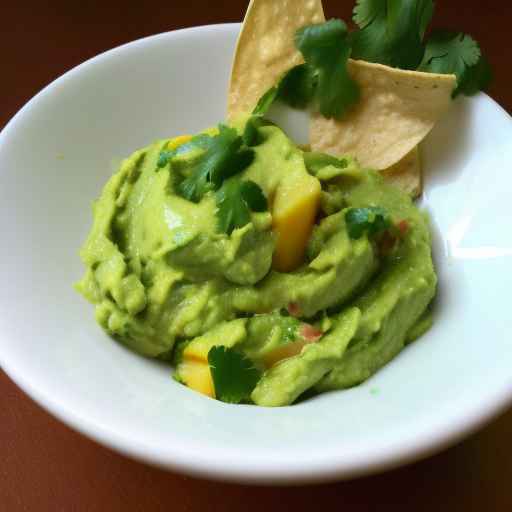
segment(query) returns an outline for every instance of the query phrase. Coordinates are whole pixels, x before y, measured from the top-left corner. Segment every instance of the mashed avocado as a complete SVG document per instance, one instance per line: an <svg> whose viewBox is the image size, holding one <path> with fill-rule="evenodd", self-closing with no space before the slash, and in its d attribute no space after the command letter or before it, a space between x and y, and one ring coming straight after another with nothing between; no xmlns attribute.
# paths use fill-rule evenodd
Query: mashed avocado
<svg viewBox="0 0 512 512"><path fill-rule="evenodd" d="M291 404L304 392L346 388L361 383L392 359L428 322L428 307L436 292L436 277L431 258L431 241L427 219L404 193L386 184L377 173L362 169L351 159L342 160L303 151L294 145L276 125L258 127L260 142L253 148L254 158L241 174L258 185L268 199L270 211L251 213L250 222L229 234L218 230L216 195L210 191L195 203L177 194L177 184L186 177L201 151L196 148L176 155L163 169L159 164L161 153L169 147L170 140L159 141L132 154L109 181L94 206L94 224L80 255L87 269L77 288L95 306L97 322L114 338L144 356L175 360L178 380L210 396L216 395L208 366L208 351L219 344L242 353L262 374L249 399L257 405L278 406ZM392 219L393 227L375 237L369 229L354 237L346 221L351 210L380 207ZM299 255L300 264L285 272L276 261L276 254L288 247ZM310 230L300 219L304 211L313 211ZM303 255L295 250L301 239L293 233L306 233ZM301 194L307 187L310 195L304 199Z"/></svg>

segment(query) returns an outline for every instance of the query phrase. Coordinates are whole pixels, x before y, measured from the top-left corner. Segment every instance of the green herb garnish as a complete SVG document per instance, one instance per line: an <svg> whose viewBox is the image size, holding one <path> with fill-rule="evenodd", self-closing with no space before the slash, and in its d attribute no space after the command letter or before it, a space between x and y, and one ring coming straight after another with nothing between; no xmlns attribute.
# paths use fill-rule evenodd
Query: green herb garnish
<svg viewBox="0 0 512 512"><path fill-rule="evenodd" d="M340 118L359 98L359 88L355 81L349 76L346 65L351 53L351 48L346 24L342 21L334 19L324 23L306 26L296 32L295 45L302 54L306 62L291 69L285 74L278 84L267 91L262 97L253 112L254 115L264 115L275 100L280 100L294 108L305 108L312 103L316 103L320 112L327 118Z"/></svg>
<svg viewBox="0 0 512 512"><path fill-rule="evenodd" d="M471 95L486 88L492 80L492 72L488 61L481 53L478 44L469 36L460 33L442 31L434 32L429 40L425 42L425 34L434 14L434 0L357 0L353 16L354 21L359 28L348 35L345 23L340 20L331 20L325 23L307 26L296 32L296 48L303 54L306 63L293 68L286 73L279 83L263 95L254 111L258 115L264 115L275 101L279 100L295 108L306 108L316 101L318 110L327 118L340 118L359 98L359 89L348 73L346 65L349 57L404 69L457 75L458 85L454 96L460 93Z"/></svg>
<svg viewBox="0 0 512 512"><path fill-rule="evenodd" d="M392 225L391 219L386 209L381 207L368 207L364 208L352 208L347 211L345 215L345 219L349 237L356 240L361 238L365 233L370 236L374 236L388 230Z"/></svg>
<svg viewBox="0 0 512 512"><path fill-rule="evenodd" d="M234 229L243 227L251 221L250 211L259 212L266 211L268 207L267 200L261 188L255 183L251 181L242 181L237 178L226 180L216 194L217 208L217 214L219 225L219 230L230 235Z"/></svg>
<svg viewBox="0 0 512 512"><path fill-rule="evenodd" d="M313 68L306 64L301 64L289 70L281 79L277 85L269 89L260 99L256 107L252 112L253 116L264 116L277 99L294 108L301 109L305 108L310 104L314 97L317 83L315 72Z"/></svg>
<svg viewBox="0 0 512 512"><path fill-rule="evenodd" d="M246 124L242 138L245 145L249 147L254 147L261 144L263 142L263 138L259 130L263 123L262 117L253 115L247 120Z"/></svg>
<svg viewBox="0 0 512 512"><path fill-rule="evenodd" d="M353 58L401 68L441 74L456 74L458 86L453 96L463 93L470 96L487 87L492 79L492 73L488 61L482 55L478 43L468 35L459 32L443 31L434 31L425 45L424 39L425 33L434 13L434 2L430 0L358 0L354 12L354 22L361 28L351 34Z"/></svg>
<svg viewBox="0 0 512 512"><path fill-rule="evenodd" d="M208 354L208 360L214 385L216 398L221 401L234 404L249 400L251 394L261 377L261 372L255 368L251 360L233 349L221 346L216 346L211 348Z"/></svg>
<svg viewBox="0 0 512 512"><path fill-rule="evenodd" d="M455 94L459 92L465 95L470 96L477 94L479 91L486 90L493 80L493 72L490 63L483 53L477 64L467 69L464 79L458 88Z"/></svg>
<svg viewBox="0 0 512 512"><path fill-rule="evenodd" d="M461 93L471 95L488 86L492 78L490 67L487 61L482 55L478 43L468 35L449 31L436 31L432 35L427 44L425 55L419 69L428 72L446 74L456 74L458 86L454 94L455 96Z"/></svg>
<svg viewBox="0 0 512 512"><path fill-rule="evenodd" d="M303 64L295 67L288 71L279 83L278 90L278 99L279 99L293 108L302 109L306 108L314 98L317 81L315 71L312 67L307 64Z"/></svg>
<svg viewBox="0 0 512 512"><path fill-rule="evenodd" d="M220 124L218 135L212 138L205 152L194 164L189 177L183 180L177 187L179 194L190 201L197 202L209 191L219 189L224 180L242 171L252 163L254 156L254 151L243 148L243 138L237 134L236 129Z"/></svg>
<svg viewBox="0 0 512 512"><path fill-rule="evenodd" d="M348 74L347 63L351 53L351 47L346 24L340 20L331 20L322 24L306 26L297 32L295 40L296 46L302 54L307 64L310 68L309 76L314 78L316 84L314 98L322 115L327 118L339 118L355 103L359 100L360 91L358 85Z"/></svg>
<svg viewBox="0 0 512 512"><path fill-rule="evenodd" d="M253 116L264 116L268 111L274 102L278 98L279 94L279 84L270 88L260 99L257 104L252 113Z"/></svg>
<svg viewBox="0 0 512 512"><path fill-rule="evenodd" d="M425 51L423 39L426 30L433 16L434 4L432 0L358 0L354 12L353 20L361 28L351 34L353 58L387 65L404 69L416 69L421 62Z"/></svg>

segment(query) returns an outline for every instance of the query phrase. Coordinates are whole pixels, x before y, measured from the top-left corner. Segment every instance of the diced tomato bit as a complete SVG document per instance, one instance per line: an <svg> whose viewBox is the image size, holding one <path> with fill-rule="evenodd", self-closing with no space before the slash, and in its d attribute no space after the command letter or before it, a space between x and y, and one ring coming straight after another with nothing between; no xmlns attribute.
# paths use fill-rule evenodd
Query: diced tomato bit
<svg viewBox="0 0 512 512"><path fill-rule="evenodd" d="M391 252L395 246L397 239L388 229L382 235L378 242L378 247L380 255L385 256L391 253Z"/></svg>
<svg viewBox="0 0 512 512"><path fill-rule="evenodd" d="M401 220L397 225L398 230L400 234L402 237L406 235L410 228L410 225L408 221L406 220Z"/></svg>
<svg viewBox="0 0 512 512"><path fill-rule="evenodd" d="M293 303L289 303L287 308L288 312L292 317L296 317L297 318L301 316L301 311L299 306L297 303L291 302Z"/></svg>
<svg viewBox="0 0 512 512"><path fill-rule="evenodd" d="M299 331L299 335L304 339L310 342L315 342L319 340L323 336L323 332L314 326L309 324L303 324Z"/></svg>

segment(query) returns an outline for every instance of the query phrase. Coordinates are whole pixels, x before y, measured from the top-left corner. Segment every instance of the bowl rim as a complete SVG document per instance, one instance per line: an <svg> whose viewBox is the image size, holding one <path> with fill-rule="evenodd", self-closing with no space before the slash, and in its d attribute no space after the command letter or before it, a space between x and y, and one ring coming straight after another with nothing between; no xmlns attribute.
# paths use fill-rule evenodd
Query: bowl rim
<svg viewBox="0 0 512 512"><path fill-rule="evenodd" d="M248 461L241 456L236 460L220 460L214 452L208 454L195 452L186 446L173 446L172 458L140 443L136 444L130 439L82 415L68 403L64 403L40 391L35 383L9 360L8 353L0 353L0 366L14 383L46 411L73 429L105 446L132 458L163 468L210 479L255 484L294 484L326 482L363 476L402 466L437 453L470 435L504 411L512 402L512 378L503 386L493 391L485 403L476 405L467 413L463 421L454 421L451 416L436 424L436 428L419 434L413 443L390 446L376 454L367 452L349 461L335 453L326 453L322 460L306 468L302 462ZM134 48L161 39L172 38L193 32L211 32L239 30L241 23L218 24L195 26L149 36L115 47L89 59L69 70L48 84L26 103L8 122L0 132L0 154L6 137L15 130L18 122L45 94L51 94L54 88L63 84L67 79L86 68L129 48ZM484 93L480 93L479 98L490 103L512 122L512 118L504 108Z"/></svg>

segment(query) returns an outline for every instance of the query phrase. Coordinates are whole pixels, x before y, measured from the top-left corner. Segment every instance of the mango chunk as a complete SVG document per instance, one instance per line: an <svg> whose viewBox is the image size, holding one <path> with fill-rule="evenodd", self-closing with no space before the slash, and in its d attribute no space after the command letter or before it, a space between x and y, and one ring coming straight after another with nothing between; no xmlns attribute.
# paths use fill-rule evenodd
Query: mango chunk
<svg viewBox="0 0 512 512"><path fill-rule="evenodd" d="M167 149L172 151L173 150L188 142L192 139L192 135L181 135L170 140L167 144Z"/></svg>
<svg viewBox="0 0 512 512"><path fill-rule="evenodd" d="M213 381L211 375L209 364L198 361L190 360L185 360L177 366L177 374L183 383L190 388L209 397L214 398L215 395Z"/></svg>
<svg viewBox="0 0 512 512"><path fill-rule="evenodd" d="M208 359L208 352L211 346L206 345L192 342L187 346L183 352L183 358L186 360L207 363Z"/></svg>
<svg viewBox="0 0 512 512"><path fill-rule="evenodd" d="M300 354L303 348L307 345L315 341L301 340L278 347L271 351L266 354L263 358L263 363L267 369L271 368L281 361Z"/></svg>
<svg viewBox="0 0 512 512"><path fill-rule="evenodd" d="M312 232L318 211L320 202L321 185L318 179L308 174L303 174L292 180L288 180L280 184L277 190L272 211L273 219L273 231L277 235L276 248L274 255L273 264L274 269L280 272L289 272L294 270L302 264L307 244Z"/></svg>

